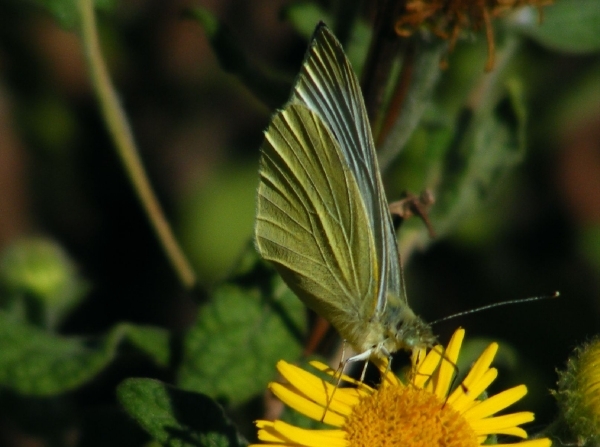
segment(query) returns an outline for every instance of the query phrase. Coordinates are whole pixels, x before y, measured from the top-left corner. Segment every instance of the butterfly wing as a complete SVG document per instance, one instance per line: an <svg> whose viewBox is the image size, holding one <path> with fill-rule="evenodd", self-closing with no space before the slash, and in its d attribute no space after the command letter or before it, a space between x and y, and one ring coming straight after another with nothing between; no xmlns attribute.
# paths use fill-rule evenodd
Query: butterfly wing
<svg viewBox="0 0 600 447"><path fill-rule="evenodd" d="M372 302L365 302L363 312L366 319L376 310L381 313L386 307L388 292L406 303L404 291L402 285L397 243L380 174L373 140L358 80L340 44L326 26L320 24L317 28L295 86L291 102L305 105L311 110L317 113L329 127L339 144L342 154L356 181L366 210L370 228L373 233L379 265L377 292Z"/></svg>
<svg viewBox="0 0 600 447"><path fill-rule="evenodd" d="M345 339L355 346L361 346L368 321L362 314L362 302L377 295L378 275L377 258L368 216L355 176L349 168L336 139L329 128L318 115L303 105L291 104L275 115L266 133L261 153L255 236L257 248L264 258L273 262L285 281L307 305L329 320Z"/></svg>

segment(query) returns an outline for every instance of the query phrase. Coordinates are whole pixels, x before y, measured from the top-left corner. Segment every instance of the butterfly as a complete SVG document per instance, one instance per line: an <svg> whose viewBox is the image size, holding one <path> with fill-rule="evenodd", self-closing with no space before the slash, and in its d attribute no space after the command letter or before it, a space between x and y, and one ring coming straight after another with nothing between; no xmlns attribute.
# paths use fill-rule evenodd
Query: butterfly
<svg viewBox="0 0 600 447"><path fill-rule="evenodd" d="M429 325L414 313L408 305L404 288L396 238L378 166L374 144L358 80L340 44L326 25L320 23L315 31L289 100L272 118L261 147L255 230L255 244L261 256L271 262L287 284L304 303L330 322L340 334L358 353L346 361L368 360L371 356L389 359L391 354L401 349L414 350L433 346L435 339Z"/></svg>

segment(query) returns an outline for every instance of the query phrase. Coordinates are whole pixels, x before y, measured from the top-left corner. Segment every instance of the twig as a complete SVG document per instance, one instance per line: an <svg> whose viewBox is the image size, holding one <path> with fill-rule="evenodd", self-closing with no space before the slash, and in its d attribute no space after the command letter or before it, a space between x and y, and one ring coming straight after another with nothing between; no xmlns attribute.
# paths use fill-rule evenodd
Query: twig
<svg viewBox="0 0 600 447"><path fill-rule="evenodd" d="M80 33L87 63L96 95L101 107L102 114L126 172L166 255L168 259L183 285L189 289L196 284L196 276L175 238L149 182L141 162L126 115L120 103L101 53L98 38L95 17L92 0L77 0L80 17Z"/></svg>

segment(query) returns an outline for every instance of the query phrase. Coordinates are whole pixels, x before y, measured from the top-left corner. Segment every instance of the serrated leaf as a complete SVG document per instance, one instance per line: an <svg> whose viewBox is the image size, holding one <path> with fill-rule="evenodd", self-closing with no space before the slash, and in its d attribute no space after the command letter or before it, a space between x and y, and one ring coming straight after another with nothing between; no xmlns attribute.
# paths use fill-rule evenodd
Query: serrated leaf
<svg viewBox="0 0 600 447"><path fill-rule="evenodd" d="M236 447L246 445L233 426L225 416L220 406L208 397L201 394L183 391L155 380L147 379L127 379L117 387L117 395L125 410L155 439L165 446L180 447L188 446L205 447Z"/></svg>
<svg viewBox="0 0 600 447"><path fill-rule="evenodd" d="M596 0L570 0L566 1L558 1L544 9L542 24L538 23L538 15L535 9L529 8L525 9L515 17L512 23L518 30L539 42L541 44L555 50L577 53L586 53L600 50L600 2Z"/></svg>
<svg viewBox="0 0 600 447"><path fill-rule="evenodd" d="M226 283L217 288L209 303L201 309L194 327L185 335L183 359L178 384L183 388L204 393L214 398L224 399L235 405L245 401L264 390L268 382L275 377L275 364L279 359L296 360L301 353L301 340L306 324L304 307L275 273L258 260L252 246L242 261L243 268Z"/></svg>
<svg viewBox="0 0 600 447"><path fill-rule="evenodd" d="M33 326L16 320L4 312L0 312L0 385L10 388L22 394L41 396L56 395L76 388L91 380L113 360L122 341L128 339L135 347L140 348L158 363L164 365L168 364L168 333L162 329L125 324L117 326L107 336L94 338L66 337L53 334Z"/></svg>

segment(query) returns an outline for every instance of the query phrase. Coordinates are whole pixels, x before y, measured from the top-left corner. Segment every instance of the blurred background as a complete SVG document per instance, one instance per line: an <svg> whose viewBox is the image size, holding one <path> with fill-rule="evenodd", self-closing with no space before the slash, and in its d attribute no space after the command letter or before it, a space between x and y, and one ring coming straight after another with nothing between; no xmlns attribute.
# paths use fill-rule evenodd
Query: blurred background
<svg viewBox="0 0 600 447"><path fill-rule="evenodd" d="M54 18L36 2L0 1L0 255L24 238L43 237L54 241L69 255L85 284L87 295L58 327L61 334L98 334L120 321L151 324L182 332L193 322L198 307L210 296L210 292L232 269L252 238L259 150L263 132L274 109L260 101L235 77L222 69L201 26L181 13L190 2L141 0L124 2L98 11L99 34L105 59L130 121L148 174L177 237L200 279L195 292L185 292L171 269L125 175L100 114L76 34L59 26ZM518 362L540 424L549 422L556 412L548 390L556 385L555 369L562 367L573 348L598 332L600 325L600 59L597 53L575 54L551 50L531 40L524 40L515 62L523 80L527 119L527 149L522 163L506 176L489 200L465 217L453 231L412 251L405 270L410 305L428 321L482 305L561 291L560 299L504 307L464 317L434 327L443 342L458 325L466 328L468 337L503 341L510 348L504 362ZM214 0L198 2L227 24L249 58L292 81L302 61L307 39L282 18L293 2L281 0ZM483 75L485 41L459 41L436 88L445 96L474 70ZM389 201L397 200L406 189L418 194L425 185L417 176L419 133L384 175ZM101 406L114 398L103 392L124 376L147 371L108 371L102 385L86 389L78 399ZM41 445L17 442L9 422L0 429L14 445ZM507 384L501 376L499 387L514 385L513 377Z"/></svg>

